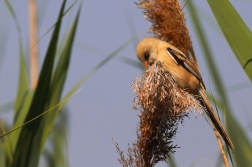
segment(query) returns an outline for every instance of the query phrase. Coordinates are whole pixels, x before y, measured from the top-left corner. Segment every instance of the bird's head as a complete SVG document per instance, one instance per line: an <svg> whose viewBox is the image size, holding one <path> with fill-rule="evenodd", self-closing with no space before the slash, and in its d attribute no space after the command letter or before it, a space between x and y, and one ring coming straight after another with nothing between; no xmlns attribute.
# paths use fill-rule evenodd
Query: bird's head
<svg viewBox="0 0 252 167"><path fill-rule="evenodd" d="M144 39L140 41L136 49L136 53L139 60L143 63L146 68L150 65L154 64L154 63L157 59L157 53L158 55L157 48L158 48L157 45L161 41L155 38L144 38Z"/></svg>

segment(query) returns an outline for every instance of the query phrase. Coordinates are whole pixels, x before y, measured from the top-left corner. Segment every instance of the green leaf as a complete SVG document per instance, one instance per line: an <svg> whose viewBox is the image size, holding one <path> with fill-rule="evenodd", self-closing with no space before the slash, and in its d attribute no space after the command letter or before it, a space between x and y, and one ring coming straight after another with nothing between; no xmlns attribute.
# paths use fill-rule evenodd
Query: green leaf
<svg viewBox="0 0 252 167"><path fill-rule="evenodd" d="M22 100L22 104L20 108L18 109L17 113L13 122L15 122L12 124L14 124L11 131L7 132L9 135L7 140L9 141L11 146L9 151L10 151L12 156L15 150L19 137L21 131L19 127L24 123L26 117L29 110L30 105L32 100L33 94L34 93L28 93L30 94L25 94L25 95ZM6 160L7 164L11 164L13 160L12 157L7 157L9 158ZM5 148L8 149L10 148ZM8 144L7 142L6 144Z"/></svg>
<svg viewBox="0 0 252 167"><path fill-rule="evenodd" d="M109 61L119 53L130 44L131 44L132 41L134 41L134 39L138 36L136 35L134 36L124 43L114 51L107 56L99 63L90 71L77 83L68 94L66 97L69 97L71 93L70 92L75 92L80 85L82 84L97 71L102 67Z"/></svg>
<svg viewBox="0 0 252 167"><path fill-rule="evenodd" d="M5 24L1 24L0 29L0 40L1 38L0 43L0 73L1 71L4 60L5 54L7 47L7 45L8 41L7 43L9 32L9 27L8 20L10 20L10 13L8 12L9 8L8 10L4 4L5 3L4 1L0 1L0 23L4 23Z"/></svg>
<svg viewBox="0 0 252 167"><path fill-rule="evenodd" d="M248 166L248 164L252 163L251 158L250 158L252 154L252 149L250 141L247 136L246 134L246 130L240 126L238 122L233 116L228 113L230 112L226 112L226 118L228 125L229 126L227 126L230 132L229 134L232 140L235 145L235 149L233 153L234 157L236 161L237 166ZM219 100L213 99L211 95L208 94L209 100L216 104L217 106L223 110L225 110L226 106Z"/></svg>
<svg viewBox="0 0 252 167"><path fill-rule="evenodd" d="M242 67L251 81L252 81L252 46L251 48L252 40L252 34L250 30L240 16L232 5L229 0L208 0L209 5L227 41L229 45L239 62Z"/></svg>
<svg viewBox="0 0 252 167"><path fill-rule="evenodd" d="M23 46L22 39L22 34L19 22L16 14L13 8L12 7L11 3L7 0L5 0L6 5L8 8L12 16L15 23L18 34L19 48L20 65L19 66L19 77L18 92L16 96L15 104L14 109L16 113L18 111L21 104L22 104L22 100L29 89L28 80L28 76L27 71L26 64L24 56Z"/></svg>
<svg viewBox="0 0 252 167"><path fill-rule="evenodd" d="M252 163L251 154L252 156L252 147L249 139L248 138L246 131L244 130L235 118L235 117L227 112L226 117L228 127L227 125L227 127L230 133L229 134L235 146L233 153L235 160L236 166L250 166Z"/></svg>
<svg viewBox="0 0 252 167"><path fill-rule="evenodd" d="M40 40L41 40L54 28L58 21L59 21L61 20L57 20L57 22L52 25L38 40L37 42L38 44ZM66 15L70 10L71 9L75 6L74 5L80 0L75 0L66 10L63 14L62 17ZM8 0L4 0L6 1Z"/></svg>
<svg viewBox="0 0 252 167"><path fill-rule="evenodd" d="M39 78L38 84L33 97L29 110L25 119L25 123L31 120L42 113L43 113L48 103L50 92L50 85L52 72L53 68L57 45L60 29L62 16L66 0L64 0L62 4L61 10L59 14L58 21L54 30L46 55L42 68ZM41 151L41 140L42 134L40 129L42 117L39 117L34 121L28 124L22 128L18 141L13 157L13 163L10 165L13 167L31 167L38 166L39 159Z"/></svg>
<svg viewBox="0 0 252 167"><path fill-rule="evenodd" d="M171 155L169 152L169 158L168 156L167 161L168 167L176 167L177 166L176 163L175 159L172 153Z"/></svg>
<svg viewBox="0 0 252 167"><path fill-rule="evenodd" d="M11 150L10 152L11 148L10 148L11 146L10 141L9 141L7 136L6 136L2 139L6 142L0 142L0 166L3 167L4 167L6 162L5 163L6 159L11 159L12 157ZM1 120L0 123L0 132L4 134L5 132L6 134L6 126Z"/></svg>
<svg viewBox="0 0 252 167"><path fill-rule="evenodd" d="M6 155L4 151L3 152L4 148L3 150L3 145L4 144L0 143L0 166L3 167L5 166L5 159L4 159Z"/></svg>
<svg viewBox="0 0 252 167"><path fill-rule="evenodd" d="M18 32L19 38L20 41L22 39L21 36L22 33L21 32L20 24L19 24L16 13L15 13L14 9L13 9L11 4L10 1L6 0L4 0L4 1L10 12L13 18Z"/></svg>
<svg viewBox="0 0 252 167"><path fill-rule="evenodd" d="M81 89L78 92L77 90L80 86L96 72L101 68L109 61L125 48L137 37L135 36L134 36L131 38L123 44L110 54L107 56L99 63L90 71L76 84L75 84L73 88L68 92L60 103L62 103L59 106L59 110L61 110L65 105L68 99L74 95L74 94L78 93Z"/></svg>
<svg viewBox="0 0 252 167"><path fill-rule="evenodd" d="M220 75L217 70L216 64L215 64L211 55L212 55L211 50L209 47L206 37L204 34L201 24L198 17L199 16L196 11L196 9L192 3L192 1L191 0L188 4L188 8L189 10L198 36L199 42L204 53L205 58L210 72L214 82L215 86L220 97L220 100L223 106L223 114L226 118L226 125L228 133L230 137L234 144L235 148L233 152L233 156L238 167L239 166L251 166L249 165L252 164L251 154L252 156L252 147L249 139L241 125L238 122L233 115L229 103L226 91ZM216 1L216 4L221 5L223 1ZM231 35L237 36L236 32L231 33L235 33ZM225 5L225 9L226 11L226 7Z"/></svg>
<svg viewBox="0 0 252 167"><path fill-rule="evenodd" d="M11 3L9 1L5 0L5 2L12 16L15 23L18 34L19 50L19 63L20 61L19 68L19 78L18 89L14 106L14 112L15 110L14 117L14 124L12 128L13 129L19 126L23 123L28 110L28 107L30 104L28 78L27 70L24 55L22 39L21 35L22 35L21 29L15 12L12 7ZM14 133L8 136L5 136L5 141L4 146L3 146L8 156L6 156L6 163L7 165L11 163L12 163L13 158L12 160L13 153L19 137L20 131L16 131L16 133Z"/></svg>
<svg viewBox="0 0 252 167"><path fill-rule="evenodd" d="M48 167L65 167L69 166L68 161L69 156L68 155L67 136L67 129L64 127L67 127L68 121L68 117L69 110L68 112L66 108L64 108L57 120L52 130L52 134L50 137L50 139L47 145L48 146L44 152L44 155L46 163Z"/></svg>
<svg viewBox="0 0 252 167"><path fill-rule="evenodd" d="M70 61L71 53L74 40L75 34L77 27L81 8L79 8L79 9L74 22L66 39L66 42L61 53L60 57L54 72L51 84L50 86L52 91L51 90L50 101L48 107L49 109L53 107L59 103L67 75L69 65ZM51 111L45 115L43 119L43 123L42 128L43 126L42 144L44 145L51 130L53 126L55 120L58 116L59 115L59 111L58 106Z"/></svg>
<svg viewBox="0 0 252 167"><path fill-rule="evenodd" d="M142 63L141 62L131 58L125 56L121 56L120 54L120 56L114 59L115 60L122 62L132 67L139 69L143 71L145 69ZM80 48L95 54L102 55L106 54L106 52L102 50L99 49L99 48L89 45L79 42L78 44L77 44ZM137 37L134 41L133 42L137 40ZM134 34L133 36L135 36Z"/></svg>
<svg viewBox="0 0 252 167"><path fill-rule="evenodd" d="M16 97L14 108L15 114L15 119L17 119L18 111L20 111L21 106L22 108L23 101L25 97L29 92L28 77L27 71L26 64L24 56L24 53L22 48L22 44L20 44L20 51L19 56L20 54L20 58L19 63L20 61L19 70L19 76L18 91Z"/></svg>

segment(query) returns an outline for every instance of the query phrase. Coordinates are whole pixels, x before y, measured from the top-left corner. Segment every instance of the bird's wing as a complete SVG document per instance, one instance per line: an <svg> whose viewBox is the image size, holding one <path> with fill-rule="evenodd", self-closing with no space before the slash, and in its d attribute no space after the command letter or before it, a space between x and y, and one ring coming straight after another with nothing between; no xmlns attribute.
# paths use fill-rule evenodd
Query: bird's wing
<svg viewBox="0 0 252 167"><path fill-rule="evenodd" d="M197 67L185 56L182 52L177 49L171 48L173 47L168 47L167 50L168 55L174 60L176 64L180 65L186 69L188 71L194 75L202 84L205 89L205 86L200 73Z"/></svg>
<svg viewBox="0 0 252 167"><path fill-rule="evenodd" d="M234 149L234 146L232 142L222 125L218 117L212 108L206 97L205 90L199 88L199 94L200 98L199 100L202 106L206 107L205 108L206 113L210 119L213 125L218 131L222 137L225 142L232 148L230 149ZM201 75L198 69L182 52L175 48L169 47L168 46L167 51L170 57L174 60L176 64L180 65L195 76L202 84L201 83L201 87L205 87L204 83L203 83Z"/></svg>

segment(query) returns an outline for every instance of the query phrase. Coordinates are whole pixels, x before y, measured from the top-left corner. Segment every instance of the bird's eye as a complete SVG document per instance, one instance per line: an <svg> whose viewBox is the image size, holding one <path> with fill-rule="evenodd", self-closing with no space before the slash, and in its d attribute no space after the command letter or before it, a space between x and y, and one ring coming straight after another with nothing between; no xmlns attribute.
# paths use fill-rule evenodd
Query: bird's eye
<svg viewBox="0 0 252 167"><path fill-rule="evenodd" d="M147 52L145 52L144 57L146 61L149 59L149 53Z"/></svg>

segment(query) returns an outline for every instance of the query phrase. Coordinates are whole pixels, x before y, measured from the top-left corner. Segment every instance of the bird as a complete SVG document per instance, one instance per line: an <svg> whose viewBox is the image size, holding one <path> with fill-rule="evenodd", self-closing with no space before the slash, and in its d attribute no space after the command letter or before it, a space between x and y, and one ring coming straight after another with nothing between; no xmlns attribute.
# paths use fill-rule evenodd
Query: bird
<svg viewBox="0 0 252 167"><path fill-rule="evenodd" d="M184 53L174 46L167 42L153 37L149 37L141 40L138 44L136 48L136 53L138 58L144 65L147 68L152 65L157 61L160 61L165 72L167 72L171 74L175 81L178 86L192 95L198 100L203 107L205 112L213 126L215 127L220 134L222 138L233 151L234 146L230 138L221 123L219 118L211 106L210 102L209 102L205 93L206 89L199 70L196 60L189 59Z"/></svg>

